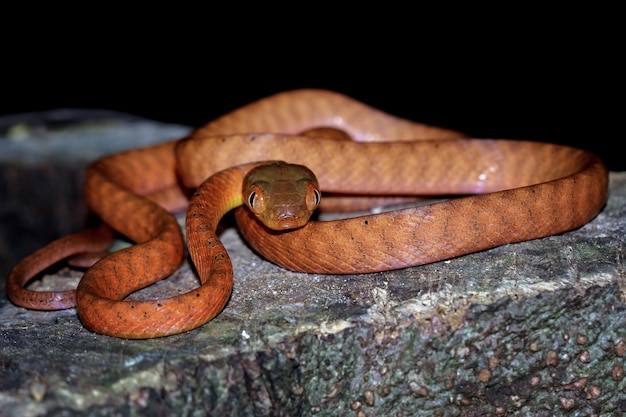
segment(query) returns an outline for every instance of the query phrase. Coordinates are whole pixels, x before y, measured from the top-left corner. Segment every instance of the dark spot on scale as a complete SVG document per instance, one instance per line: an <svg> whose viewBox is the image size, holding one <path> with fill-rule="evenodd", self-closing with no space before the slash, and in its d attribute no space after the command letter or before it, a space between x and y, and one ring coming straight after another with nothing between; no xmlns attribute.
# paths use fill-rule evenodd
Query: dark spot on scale
<svg viewBox="0 0 626 417"><path fill-rule="evenodd" d="M130 306L133 310L136 306L134 304L130 304Z"/></svg>
<svg viewBox="0 0 626 417"><path fill-rule="evenodd" d="M196 295L196 297L200 297L200 293L197 292Z"/></svg>
<svg viewBox="0 0 626 417"><path fill-rule="evenodd" d="M369 223L368 219L367 221L366 219L364 222L365 225L368 225Z"/></svg>
<svg viewBox="0 0 626 417"><path fill-rule="evenodd" d="M256 136L251 136L250 139L251 143L252 142L256 140Z"/></svg>
<svg viewBox="0 0 626 417"><path fill-rule="evenodd" d="M161 307L163 305L160 303L161 302L157 303L157 307Z"/></svg>

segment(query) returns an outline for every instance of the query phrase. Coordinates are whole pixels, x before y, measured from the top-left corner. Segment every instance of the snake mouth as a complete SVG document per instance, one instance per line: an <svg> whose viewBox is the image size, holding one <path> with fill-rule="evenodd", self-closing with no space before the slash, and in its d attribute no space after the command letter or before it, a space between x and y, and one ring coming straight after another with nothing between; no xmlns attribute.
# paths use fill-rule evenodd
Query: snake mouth
<svg viewBox="0 0 626 417"><path fill-rule="evenodd" d="M271 222L272 226L271 228L275 230L283 231L291 229L295 229L300 228L306 224L308 220L308 216L303 216L299 213L295 212L295 210L284 210L278 211L278 210L273 213Z"/></svg>
<svg viewBox="0 0 626 417"><path fill-rule="evenodd" d="M275 223L277 231L278 230L285 230L298 228L304 226L301 222L299 217L294 216L292 217L278 218Z"/></svg>

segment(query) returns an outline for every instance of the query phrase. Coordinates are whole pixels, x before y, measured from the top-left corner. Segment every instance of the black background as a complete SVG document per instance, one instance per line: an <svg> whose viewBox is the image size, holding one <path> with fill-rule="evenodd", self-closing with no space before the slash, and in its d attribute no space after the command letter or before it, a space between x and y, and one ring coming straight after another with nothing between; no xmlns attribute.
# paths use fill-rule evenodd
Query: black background
<svg viewBox="0 0 626 417"><path fill-rule="evenodd" d="M603 18L612 16L609 10L596 15L580 9L576 15L535 11L520 17L514 12L475 21L469 16L457 15L457 21L449 21L447 14L417 15L395 9L392 13L372 12L364 22L348 14L332 17L322 13L304 21L301 16L270 21L248 12L243 20L236 9L225 13L211 12L162 15L158 20L139 15L112 14L99 23L83 17L57 24L54 18L11 28L13 35L7 43L2 64L2 93L0 115L60 108L107 109L122 111L161 121L197 126L246 103L288 89L311 87L337 90L382 110L409 119L464 131L475 137L527 139L567 144L590 150L602 157L612 171L626 170L617 120L623 118L622 51L616 27Z"/></svg>

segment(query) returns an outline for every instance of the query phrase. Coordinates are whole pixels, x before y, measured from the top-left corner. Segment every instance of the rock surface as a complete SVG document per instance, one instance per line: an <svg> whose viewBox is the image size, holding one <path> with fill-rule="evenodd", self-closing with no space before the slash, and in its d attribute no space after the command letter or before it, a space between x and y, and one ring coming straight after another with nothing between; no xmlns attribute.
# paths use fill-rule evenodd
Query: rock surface
<svg viewBox="0 0 626 417"><path fill-rule="evenodd" d="M619 416L626 413L626 320L624 303L626 208L626 173L611 173L609 202L600 215L588 225L566 234L493 249L443 262L386 273L340 276L291 273L265 261L249 250L228 222L222 236L235 268L235 288L228 306L215 320L192 332L160 339L132 341L97 335L84 329L74 310L55 312L29 311L12 305L1 290L0 301L0 415L38 416L109 415L366 416L581 415ZM75 137L107 154L109 132L117 129L130 145L130 137L172 138L184 134L187 128L142 121L106 121L95 131L93 125L71 123L48 135L47 142L59 144L57 134ZM7 138L0 140L0 165L5 179L20 163L56 176L51 182L68 180L95 154L78 158L67 153L78 145L67 142L56 150L48 147L32 158L20 150L7 158ZM196 284L187 264L173 276L133 296L139 297L173 293ZM42 289L69 282L76 283L82 273L64 268L33 284ZM41 196L35 181L27 190L2 195L3 214L20 205L25 194ZM71 195L60 212L80 221L80 180L76 177ZM45 196L36 213L50 212L62 197ZM68 157L74 169L56 177L59 160ZM23 238L21 234L2 240L3 253ZM18 190L26 177L15 174L7 190ZM22 143L35 140L28 129ZM65 186L46 184L44 188L58 190Z"/></svg>

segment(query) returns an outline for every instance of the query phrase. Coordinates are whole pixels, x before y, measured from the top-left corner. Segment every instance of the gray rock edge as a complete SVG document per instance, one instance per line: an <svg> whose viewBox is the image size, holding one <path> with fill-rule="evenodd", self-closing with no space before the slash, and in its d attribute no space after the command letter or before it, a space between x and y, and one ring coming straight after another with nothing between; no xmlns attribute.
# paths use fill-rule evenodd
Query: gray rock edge
<svg viewBox="0 0 626 417"><path fill-rule="evenodd" d="M626 384L623 373L626 344L623 292L625 272L624 257L626 173L611 173L609 202L597 218L580 229L557 236L502 247L438 263L386 273L348 276L331 276L291 273L265 261L244 246L235 230L229 227L221 235L235 266L236 285L229 305L215 320L192 332L160 339L131 341L96 335L84 329L74 311L36 312L14 307L1 292L0 307L0 415L360 415L564 415L620 415L626 412ZM174 276L134 296L155 297L195 286L193 274L186 265ZM81 273L65 269L36 283L43 289L63 283L75 284Z"/></svg>

